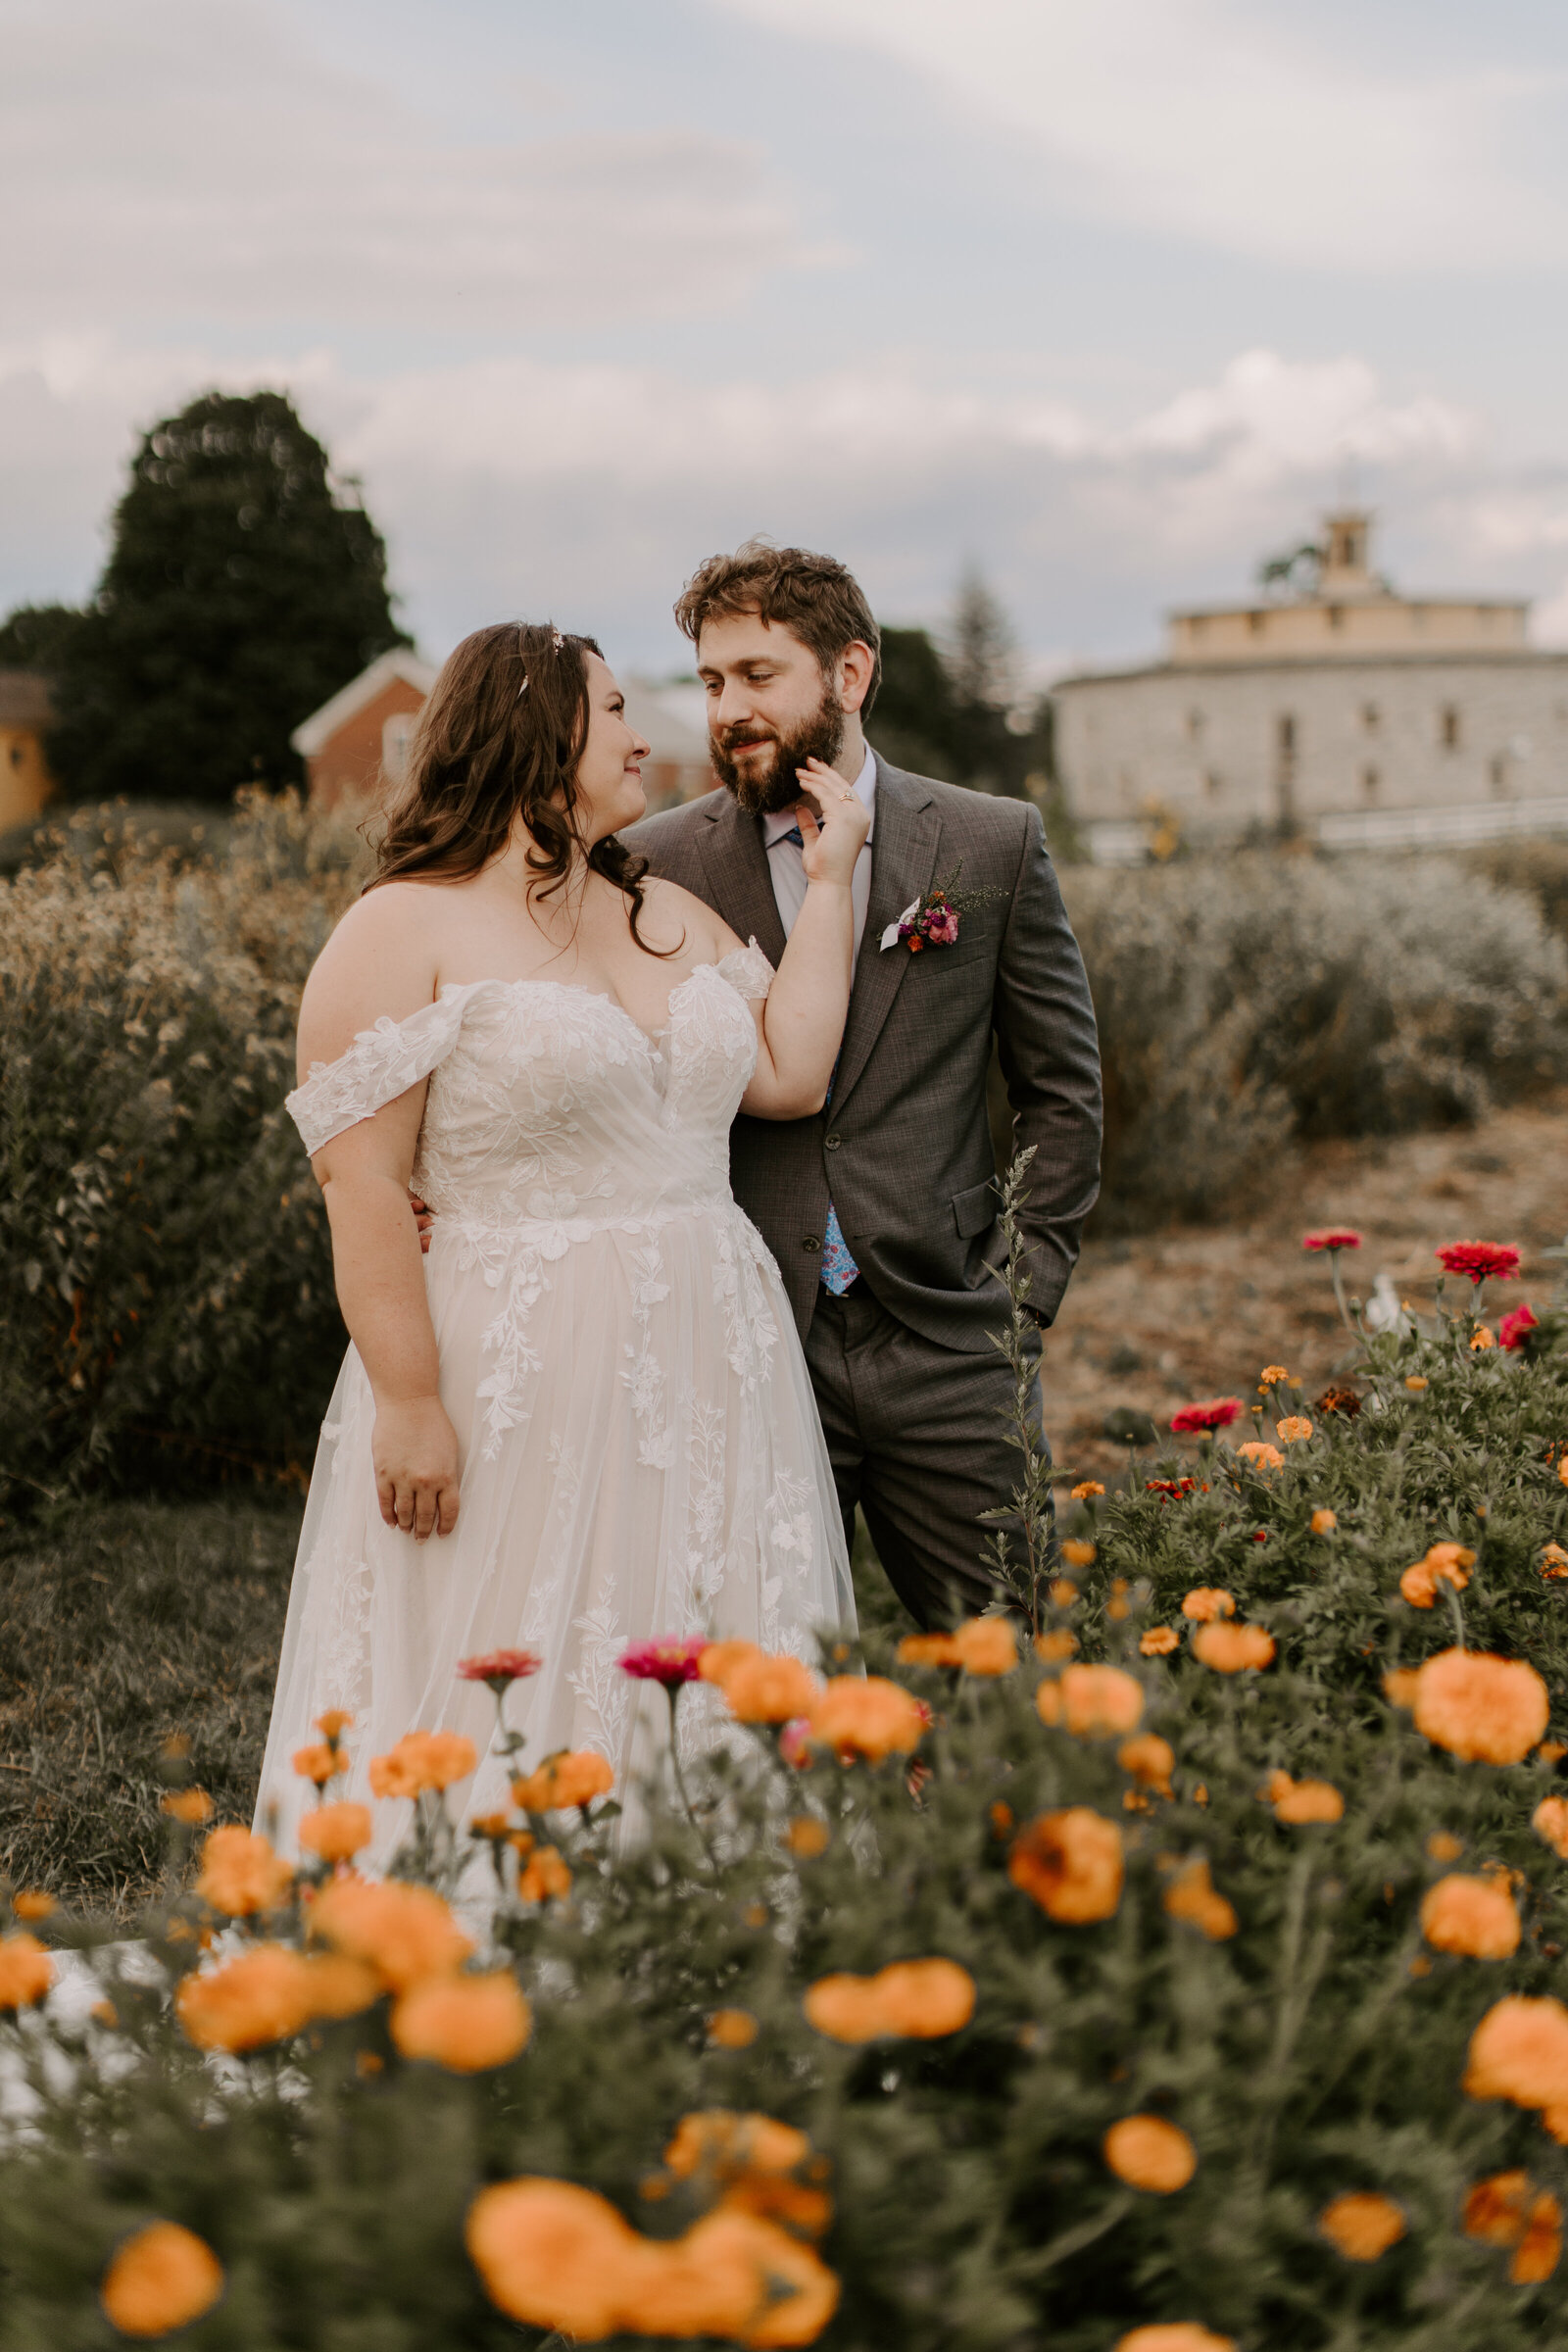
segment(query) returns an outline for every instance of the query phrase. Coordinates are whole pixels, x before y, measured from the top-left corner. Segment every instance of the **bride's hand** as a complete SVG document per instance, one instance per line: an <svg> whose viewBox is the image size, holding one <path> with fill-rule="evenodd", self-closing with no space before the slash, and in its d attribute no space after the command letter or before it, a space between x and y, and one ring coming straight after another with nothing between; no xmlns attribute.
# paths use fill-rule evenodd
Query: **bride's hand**
<svg viewBox="0 0 1568 2352"><path fill-rule="evenodd" d="M458 1439L439 1397L432 1396L378 1404L372 1439L372 1456L380 1512L385 1524L413 1534L421 1544L433 1533L446 1536L455 1528L459 1514Z"/></svg>
<svg viewBox="0 0 1568 2352"><path fill-rule="evenodd" d="M870 829L870 812L841 775L815 759L797 770L802 786L802 799L794 811L803 836L802 861L808 881L850 885L858 857Z"/></svg>

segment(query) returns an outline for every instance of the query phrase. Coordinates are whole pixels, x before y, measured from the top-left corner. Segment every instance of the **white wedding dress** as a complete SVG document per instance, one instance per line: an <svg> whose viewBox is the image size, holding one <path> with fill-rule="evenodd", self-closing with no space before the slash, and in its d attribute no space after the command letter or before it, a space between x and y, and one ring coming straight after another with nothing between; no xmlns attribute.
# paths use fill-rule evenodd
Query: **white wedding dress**
<svg viewBox="0 0 1568 2352"><path fill-rule="evenodd" d="M371 1466L372 1396L357 1351L350 1347L322 1429L296 1564L256 1819L288 1848L310 1791L289 1761L329 1706L352 1712L352 1778L332 1790L369 1801L368 1764L410 1729L454 1729L476 1740L480 1769L452 1797L467 1811L505 1802L507 1770L488 1748L495 1717L487 1689L453 1678L460 1658L508 1646L538 1651L543 1671L511 1689L508 1720L528 1736L523 1770L560 1747L594 1747L611 1761L624 1797L639 1714L645 1742L664 1713L663 1693L618 1671L625 1646L642 1639L712 1634L816 1658L816 1631L854 1629L854 1599L832 1476L803 1355L775 1262L728 1190L728 1129L757 1060L753 999L765 998L773 970L753 943L674 987L665 1030L651 1038L615 1001L578 986L536 980L456 984L401 1023L384 1017L288 1098L309 1152L429 1076L414 1186L437 1214L425 1268L444 1403L460 1439L461 1514L454 1534L421 1544L381 1522ZM721 1738L713 1691L696 1685L682 1697L683 1750ZM408 1827L408 1801L377 1804L372 1864L384 1863Z"/></svg>

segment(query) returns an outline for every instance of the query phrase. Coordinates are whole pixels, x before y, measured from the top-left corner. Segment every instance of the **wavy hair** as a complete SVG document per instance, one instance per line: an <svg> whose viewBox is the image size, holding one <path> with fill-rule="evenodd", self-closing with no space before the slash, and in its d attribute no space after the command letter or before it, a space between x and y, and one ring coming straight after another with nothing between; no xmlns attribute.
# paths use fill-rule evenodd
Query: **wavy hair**
<svg viewBox="0 0 1568 2352"><path fill-rule="evenodd" d="M630 927L639 947L656 956L639 931L648 864L612 835L585 846L577 819L576 772L589 730L587 655L603 656L597 641L540 624L496 623L474 632L460 643L442 668L413 735L405 783L389 809L368 890L389 881L414 877L464 879L476 874L506 849L519 815L531 838L529 895L551 896L564 886L576 856L619 889L629 902Z"/></svg>

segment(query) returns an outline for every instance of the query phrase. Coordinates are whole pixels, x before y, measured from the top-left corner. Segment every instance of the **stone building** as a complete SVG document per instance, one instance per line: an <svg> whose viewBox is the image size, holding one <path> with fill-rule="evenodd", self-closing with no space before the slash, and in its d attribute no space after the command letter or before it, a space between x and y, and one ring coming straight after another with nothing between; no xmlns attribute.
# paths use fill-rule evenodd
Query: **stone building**
<svg viewBox="0 0 1568 2352"><path fill-rule="evenodd" d="M1516 833L1568 832L1568 655L1530 646L1525 602L1465 596L1401 597L1369 568L1367 514L1346 511L1328 517L1323 548L1304 550L1285 577L1305 575L1298 589L1242 606L1178 612L1170 617L1166 659L1145 667L1082 674L1054 688L1056 762L1076 819L1098 862L1123 862L1166 853L1179 841L1266 839L1295 834L1339 849L1457 844Z"/></svg>

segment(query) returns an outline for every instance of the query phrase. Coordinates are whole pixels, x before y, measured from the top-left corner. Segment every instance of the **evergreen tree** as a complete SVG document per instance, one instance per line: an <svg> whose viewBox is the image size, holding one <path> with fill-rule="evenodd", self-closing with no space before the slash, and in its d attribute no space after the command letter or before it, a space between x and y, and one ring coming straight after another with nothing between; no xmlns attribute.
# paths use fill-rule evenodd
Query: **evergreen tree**
<svg viewBox="0 0 1568 2352"><path fill-rule="evenodd" d="M356 499L336 493L324 449L304 427L287 397L270 392L241 396L206 394L145 435L115 517L112 551L96 596L76 628L63 636L56 678L59 723L50 740L50 760L70 795L92 799L119 794L225 801L241 783L296 781L302 768L288 742L292 729L377 655L409 640L393 621L385 576L385 545Z"/></svg>
<svg viewBox="0 0 1568 2352"><path fill-rule="evenodd" d="M39 607L25 605L16 608L0 624L0 668L37 672L53 679L63 665L66 646L80 626L84 616L78 609L55 605Z"/></svg>

